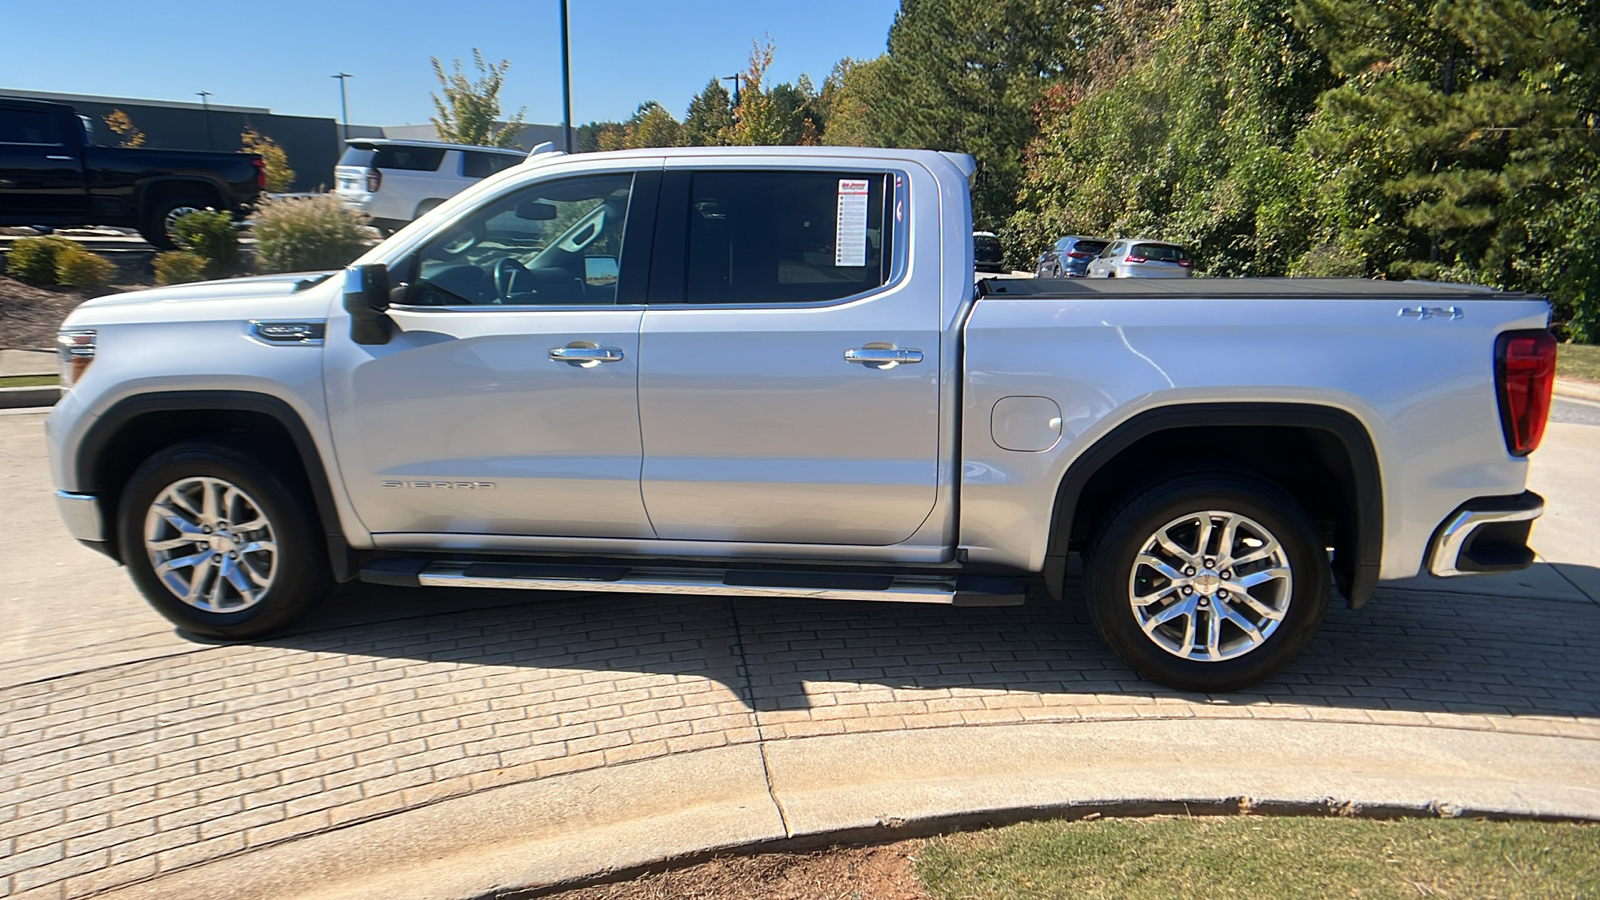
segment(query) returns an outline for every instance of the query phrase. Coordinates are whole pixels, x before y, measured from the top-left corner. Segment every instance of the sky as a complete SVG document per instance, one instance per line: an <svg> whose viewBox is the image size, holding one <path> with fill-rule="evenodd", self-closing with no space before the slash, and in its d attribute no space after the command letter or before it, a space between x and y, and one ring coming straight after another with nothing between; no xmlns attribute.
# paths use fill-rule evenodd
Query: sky
<svg viewBox="0 0 1600 900"><path fill-rule="evenodd" d="M67 2L0 1L0 88L195 102L199 91L209 91L211 103L269 108L280 114L339 117L339 72L347 72L350 122L371 125L425 124L434 111L428 93L439 88L428 59L437 55L447 68L458 57L471 75L474 46L490 61L511 61L501 102L507 113L526 105L528 122L561 122L559 0L258 0L249 4L231 0L71 0ZM899 0L703 0L569 0L573 121L624 120L644 101L657 100L681 119L690 100L713 75L728 76L746 67L752 40L769 34L777 50L768 82L777 84L807 73L818 86L840 57L870 58L881 53Z"/></svg>

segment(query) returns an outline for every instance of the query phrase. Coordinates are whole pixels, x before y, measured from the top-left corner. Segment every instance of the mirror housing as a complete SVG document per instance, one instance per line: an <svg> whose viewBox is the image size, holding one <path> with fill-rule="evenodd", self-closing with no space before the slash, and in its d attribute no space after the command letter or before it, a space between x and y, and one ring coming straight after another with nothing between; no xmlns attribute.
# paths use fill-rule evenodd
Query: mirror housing
<svg viewBox="0 0 1600 900"><path fill-rule="evenodd" d="M390 306L390 291L387 267L381 263L347 267L343 301L343 305L351 320L351 338L355 343L365 345L379 345L387 343L391 337L393 324L385 312Z"/></svg>

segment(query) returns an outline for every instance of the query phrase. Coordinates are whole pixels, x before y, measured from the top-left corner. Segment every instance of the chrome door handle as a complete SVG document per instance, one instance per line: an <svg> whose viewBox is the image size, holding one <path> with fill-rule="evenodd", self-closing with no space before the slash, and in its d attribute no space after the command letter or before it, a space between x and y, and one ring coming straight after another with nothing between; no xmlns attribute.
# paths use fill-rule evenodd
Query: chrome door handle
<svg viewBox="0 0 1600 900"><path fill-rule="evenodd" d="M924 354L920 349L905 349L868 345L867 347L844 350L844 361L876 368L887 368L902 364L913 364L923 362Z"/></svg>
<svg viewBox="0 0 1600 900"><path fill-rule="evenodd" d="M618 362L624 359L624 351L618 348L587 346L552 347L548 353L551 360L570 364L574 366L588 368L604 363Z"/></svg>

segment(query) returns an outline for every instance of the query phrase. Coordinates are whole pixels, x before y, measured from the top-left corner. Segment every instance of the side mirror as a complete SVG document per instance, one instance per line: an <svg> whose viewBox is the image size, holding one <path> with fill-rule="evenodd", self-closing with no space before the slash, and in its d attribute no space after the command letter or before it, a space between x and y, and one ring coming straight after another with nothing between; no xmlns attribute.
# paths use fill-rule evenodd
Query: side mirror
<svg viewBox="0 0 1600 900"><path fill-rule="evenodd" d="M377 345L388 343L394 325L385 313L390 303L390 288L387 268L382 263L347 267L343 305L351 318L351 338L356 344Z"/></svg>

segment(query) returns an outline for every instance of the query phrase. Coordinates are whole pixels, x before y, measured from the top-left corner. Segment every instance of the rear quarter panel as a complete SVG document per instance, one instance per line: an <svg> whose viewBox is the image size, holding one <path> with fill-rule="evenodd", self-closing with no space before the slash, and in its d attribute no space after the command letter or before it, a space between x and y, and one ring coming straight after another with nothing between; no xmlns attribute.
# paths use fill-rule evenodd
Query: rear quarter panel
<svg viewBox="0 0 1600 900"><path fill-rule="evenodd" d="M1432 531L1458 505L1470 497L1521 493L1528 462L1509 456L1501 433L1494 383L1494 337L1503 330L1546 327L1549 307L1541 300L1497 299L1459 303L1465 314L1460 320L1399 318L1402 300L1168 299L1097 298L1062 300L988 297L977 302L965 328L960 542L974 560L1038 570L1043 564L1056 489L1071 462L1117 425L1149 409L1180 404L1230 401L1315 403L1348 412L1367 427L1379 460L1385 505L1382 580L1416 575ZM1036 453L998 448L991 433L992 410L1006 396L1049 396L1061 409L1062 435L1053 447Z"/></svg>

